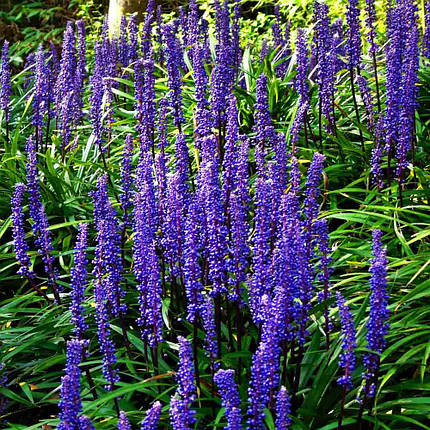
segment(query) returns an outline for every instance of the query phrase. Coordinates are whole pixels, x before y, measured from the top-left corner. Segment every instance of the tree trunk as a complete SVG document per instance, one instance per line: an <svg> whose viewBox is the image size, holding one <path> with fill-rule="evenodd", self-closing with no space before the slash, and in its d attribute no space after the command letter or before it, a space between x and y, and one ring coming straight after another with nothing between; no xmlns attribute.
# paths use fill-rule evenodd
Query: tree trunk
<svg viewBox="0 0 430 430"><path fill-rule="evenodd" d="M108 16L110 32L112 36L113 35L117 34L119 30L122 15L129 14L137 13L137 18L140 22L146 9L147 0L110 0Z"/></svg>

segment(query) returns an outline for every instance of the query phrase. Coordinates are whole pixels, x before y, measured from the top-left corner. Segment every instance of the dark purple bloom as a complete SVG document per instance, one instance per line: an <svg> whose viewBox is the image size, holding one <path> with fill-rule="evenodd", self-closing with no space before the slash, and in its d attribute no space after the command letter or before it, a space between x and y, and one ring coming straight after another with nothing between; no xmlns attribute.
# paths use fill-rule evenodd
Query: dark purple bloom
<svg viewBox="0 0 430 430"><path fill-rule="evenodd" d="M300 97L300 101L301 105L310 103L309 92L308 74L309 68L309 61L307 43L306 31L300 27L297 32L297 44L296 48L297 64L297 74L295 80L295 87Z"/></svg>
<svg viewBox="0 0 430 430"><path fill-rule="evenodd" d="M114 317L126 311L126 305L121 303L121 299L126 294L121 288L122 275L121 240L116 212L109 200L107 186L108 179L106 174L97 180L97 191L91 193L94 207L94 220L99 236L103 223L104 237L99 239L100 246L103 245L103 249L100 249L100 258L98 270L101 271L103 277L103 284L109 305L109 311Z"/></svg>
<svg viewBox="0 0 430 430"><path fill-rule="evenodd" d="M367 344L367 348L374 352L365 353L363 359L366 370L364 374L365 384L364 390L364 395L370 398L374 396L377 382L377 373L379 369L380 361L380 354L384 351L386 344L386 336L389 330L388 317L389 318L387 284L387 266L386 249L382 247L382 232L379 230L372 230L373 241L371 266L369 270L371 274L370 285L371 292L370 301L370 311L369 320L367 324L367 332L366 336Z"/></svg>
<svg viewBox="0 0 430 430"><path fill-rule="evenodd" d="M200 312L202 318L204 333L205 331L205 347L206 353L210 360L212 369L215 370L219 368L219 364L215 360L219 353L217 341L216 331L216 327L214 311L214 306L213 301L208 295L202 300Z"/></svg>
<svg viewBox="0 0 430 430"><path fill-rule="evenodd" d="M176 374L176 378L178 382L178 387L175 394L171 399L170 412L171 423L174 430L189 430L195 421L194 414L196 413L190 409L191 405L195 398L194 373L194 367L191 343L186 339L181 336L178 337L179 345L179 361L178 370Z"/></svg>
<svg viewBox="0 0 430 430"><path fill-rule="evenodd" d="M10 79L11 79L10 72L9 47L9 43L6 39L3 44L2 52L1 57L0 82L0 109L4 110L6 114L6 122L8 119L8 114L10 102L11 91L12 89Z"/></svg>
<svg viewBox="0 0 430 430"><path fill-rule="evenodd" d="M198 227L199 215L199 209L197 201L193 201L190 206L187 216L185 225L184 270L185 289L187 297L187 320L193 324L196 320L197 316L200 314L200 309L203 298L202 296L203 286L200 280L201 272L199 261L199 232Z"/></svg>
<svg viewBox="0 0 430 430"><path fill-rule="evenodd" d="M82 414L79 418L79 429L82 430L95 430L95 428L90 419L87 417L83 415Z"/></svg>
<svg viewBox="0 0 430 430"><path fill-rule="evenodd" d="M265 354L267 346L265 343L260 343L259 347L253 357L251 369L251 376L250 385L248 391L248 399L250 404L247 411L248 414L247 429L263 430L265 428L264 421L265 416L264 411L270 396L269 389L267 382L267 370L265 366Z"/></svg>
<svg viewBox="0 0 430 430"><path fill-rule="evenodd" d="M79 232L77 238L75 249L74 266L71 270L71 283L72 289L71 294L72 300L70 305L71 317L71 321L74 327L73 332L78 339L82 339L85 331L88 327L85 322L83 305L85 289L87 285L87 259L86 250L88 246L87 243L87 235L88 225L83 223L79 225Z"/></svg>
<svg viewBox="0 0 430 430"><path fill-rule="evenodd" d="M94 295L96 306L95 317L97 325L97 330L99 346L103 357L103 374L107 382L106 389L110 391L114 388L115 383L119 381L119 377L117 371L114 367L116 360L116 351L115 346L110 337L110 327L108 311L108 294L112 297L112 287L107 276L108 270L107 266L110 261L112 254L109 241L110 229L109 223L103 219L96 222L97 232L97 243L95 253L94 268L93 272L94 276Z"/></svg>
<svg viewBox="0 0 430 430"><path fill-rule="evenodd" d="M67 342L67 354L65 375L61 379L61 386L59 407L60 411L59 416L60 422L58 429L62 430L77 429L81 429L80 422L80 415L82 411L81 390L81 381L80 383L81 372L79 365L83 356L88 343L85 341L73 339Z"/></svg>
<svg viewBox="0 0 430 430"><path fill-rule="evenodd" d="M191 410L189 410L189 406L186 400L182 399L177 393L171 397L169 413L170 417L170 422L172 426L173 430L193 430L192 426L195 420Z"/></svg>
<svg viewBox="0 0 430 430"><path fill-rule="evenodd" d="M339 355L339 366L344 369L344 375L337 380L338 384L346 389L352 389L353 386L351 376L355 368L355 364L356 362L354 350L356 346L356 332L352 315L348 306L343 296L338 291L336 295L341 322L341 330L343 339L342 348L343 352Z"/></svg>
<svg viewBox="0 0 430 430"><path fill-rule="evenodd" d="M181 336L178 337L179 347L179 360L178 369L176 375L176 379L178 383L177 393L183 398L190 402L194 400L195 395L194 376L194 366L191 343L188 340Z"/></svg>
<svg viewBox="0 0 430 430"><path fill-rule="evenodd" d="M126 414L124 411L120 411L119 415L118 426L118 430L131 430L131 426Z"/></svg>
<svg viewBox="0 0 430 430"><path fill-rule="evenodd" d="M308 248L312 245L313 225L319 213L319 204L318 199L321 194L320 183L321 185L322 174L324 166L325 156L316 152L313 157L308 173L305 189L304 211L305 219L305 226ZM309 249L307 254L311 256Z"/></svg>
<svg viewBox="0 0 430 430"><path fill-rule="evenodd" d="M146 59L151 55L149 51L152 51L152 25L154 21L155 4L155 0L148 0L147 4L146 9L142 31L141 46L141 51L142 57Z"/></svg>
<svg viewBox="0 0 430 430"><path fill-rule="evenodd" d="M181 129L184 119L182 105L182 78L180 68L182 61L182 53L180 49L179 43L176 37L174 27L171 23L162 27L166 45L168 79L169 93L169 97L173 113L175 126L179 129Z"/></svg>
<svg viewBox="0 0 430 430"><path fill-rule="evenodd" d="M85 41L86 31L85 24L83 20L78 20L76 23L78 43L77 41L77 62L75 82L75 108L76 110L74 116L76 123L79 123L83 116L82 107L83 109L83 103L84 83L86 76L86 39Z"/></svg>
<svg viewBox="0 0 430 430"><path fill-rule="evenodd" d="M236 176L235 181L236 187L232 192L229 201L229 210L231 226L231 241L230 245L232 262L230 270L234 275L234 279L229 280L232 285L232 289L229 295L229 299L235 302L239 302L242 290L240 284L246 281L246 272L249 265L248 258L249 254L248 235L249 228L248 219L249 204L250 200L248 186L248 168L249 146L248 142L245 138L239 149L236 165Z"/></svg>
<svg viewBox="0 0 430 430"><path fill-rule="evenodd" d="M192 56L193 63L195 86L196 110L195 115L196 119L195 136L196 145L200 150L201 146L201 140L211 133L213 123L208 101L207 98L207 93L208 77L204 65L205 61L203 57L204 52L201 44L196 44L193 49L193 58Z"/></svg>
<svg viewBox="0 0 430 430"><path fill-rule="evenodd" d="M33 138L29 136L26 147L28 160L26 165L27 177L27 187L29 194L30 215L33 221L32 229L35 237L35 244L44 264L44 268L48 278L48 284L53 290L57 302L59 302L58 290L57 285L57 280L59 275L57 270L54 266L54 258L51 254L53 250L47 215L43 206L39 189L37 161L37 157L35 145Z"/></svg>
<svg viewBox="0 0 430 430"><path fill-rule="evenodd" d="M262 177L258 177L256 183L255 212L255 216L254 220L255 226L255 232L253 242L253 257L252 261L253 265L253 274L249 288L250 309L255 323L262 321L260 300L263 296L271 293L272 289L272 282L270 270L271 258L271 202L270 198L271 188L269 181Z"/></svg>
<svg viewBox="0 0 430 430"><path fill-rule="evenodd" d="M138 186L138 191L135 195L134 210L133 214L134 220L133 225L134 237L133 254L134 262L134 272L138 282L137 289L139 292L139 304L140 316L138 323L141 329L142 337L151 347L162 341L161 295L160 271L155 246L155 229L157 226L156 219L154 215L155 205L152 177L149 169L142 177L142 181ZM146 169L150 168L150 157L148 153L142 160L141 170L146 166Z"/></svg>
<svg viewBox="0 0 430 430"><path fill-rule="evenodd" d="M317 75L317 82L319 86L319 94L321 111L328 122L328 130L333 132L333 125L334 121L333 114L333 106L334 84L336 69L336 40L332 36L330 25L330 20L328 14L328 6L324 3L315 2L314 7L314 13L316 22L314 35L315 53L318 62Z"/></svg>
<svg viewBox="0 0 430 430"><path fill-rule="evenodd" d="M49 112L50 102L50 71L48 66L46 63L42 45L40 45L36 54L36 60L35 81L33 101L33 115L32 122L36 129L36 140L38 146L42 141L42 128L44 124L45 115Z"/></svg>
<svg viewBox="0 0 430 430"><path fill-rule="evenodd" d="M122 14L120 24L120 29L118 45L118 57L119 61L123 67L128 66L129 62L129 49L127 29L128 25L127 17Z"/></svg>
<svg viewBox="0 0 430 430"><path fill-rule="evenodd" d="M26 190L26 185L19 183L15 185L15 190L11 200L12 214L11 214L14 243L15 256L20 266L18 273L22 276L24 276L30 279L34 279L35 275L31 267L31 262L28 254L29 248L25 238L24 222L23 203L23 196Z"/></svg>
<svg viewBox="0 0 430 430"><path fill-rule="evenodd" d="M166 209L167 201L166 203L167 191L167 182L166 149L169 143L167 137L167 118L168 100L165 98L161 98L159 105L160 109L159 112L157 128L157 133L159 138L158 143L159 152L156 154L155 165L157 183L158 214L163 214Z"/></svg>
<svg viewBox="0 0 430 430"><path fill-rule="evenodd" d="M122 208L124 215L124 223L126 227L130 226L130 215L128 210L132 205L132 188L133 184L132 173L133 165L132 167L133 147L133 138L131 134L128 134L125 139L122 162L121 171L121 176L122 192L120 198Z"/></svg>
<svg viewBox="0 0 430 430"><path fill-rule="evenodd" d="M275 140L276 134L271 122L267 91L267 77L262 73L257 79L255 113L255 125L256 139L255 158L258 172L262 175L267 170L265 166L265 158L268 148Z"/></svg>
<svg viewBox="0 0 430 430"><path fill-rule="evenodd" d="M70 92L73 92L75 83L75 78L77 66L75 42L75 36L72 23L68 21L63 40L63 47L60 66L60 70L56 81L54 93L55 95L55 104L57 112L60 112L63 98Z"/></svg>
<svg viewBox="0 0 430 430"><path fill-rule="evenodd" d="M137 16L135 13L129 17L128 26L129 39L128 56L129 56L128 63L130 64L135 62L138 58L139 45L138 40Z"/></svg>
<svg viewBox="0 0 430 430"><path fill-rule="evenodd" d="M222 405L225 409L225 414L228 424L224 429L231 430L235 430L242 429L240 407L240 400L238 390L234 380L234 370L219 370L215 375L214 380L218 387L218 390L221 396L222 401Z"/></svg>
<svg viewBox="0 0 430 430"><path fill-rule="evenodd" d="M348 26L347 29L347 38L346 51L347 49L349 67L355 68L360 66L361 52L361 37L360 14L360 9L358 4L358 0L349 0L347 7L347 12L346 17Z"/></svg>
<svg viewBox="0 0 430 430"><path fill-rule="evenodd" d="M102 119L103 115L103 111L102 107L103 103L104 87L103 78L104 80L104 68L102 55L102 47L100 43L96 42L94 46L95 63L94 72L90 79L90 86L91 92L89 97L90 105L90 118L95 138L94 144L102 150L104 128Z"/></svg>
<svg viewBox="0 0 430 430"><path fill-rule="evenodd" d="M411 149L414 138L414 131L415 111L418 105L417 100L418 93L417 88L419 81L418 75L419 63L419 49L418 45L419 39L419 34L417 20L417 9L416 4L411 0L407 0L401 6L401 16L407 18L406 34L404 40L401 89L400 98L401 109L400 110L400 121L399 138L396 150L397 167L396 172L400 185L405 181L405 172L409 163L408 155ZM400 31L406 30L402 26Z"/></svg>
<svg viewBox="0 0 430 430"><path fill-rule="evenodd" d="M162 407L161 403L157 400L147 412L147 415L142 423L141 428L140 430L157 430Z"/></svg>
<svg viewBox="0 0 430 430"><path fill-rule="evenodd" d="M370 45L370 53L376 53L377 49L376 36L376 32L375 27L376 17L375 0L366 0L365 10L366 14L367 38Z"/></svg>
<svg viewBox="0 0 430 430"><path fill-rule="evenodd" d="M276 48L282 46L283 42L284 42L281 28L281 24L280 7L278 3L275 7L274 12L275 18L274 22L272 26L272 31L274 42L275 49Z"/></svg>
<svg viewBox="0 0 430 430"><path fill-rule="evenodd" d="M220 185L219 184L219 171L217 161L206 161L200 167L199 176L199 196L204 212L205 217L206 237L207 242L206 247L208 253L209 273L209 279L212 283L211 295L214 296L227 293L225 266L227 229L225 224Z"/></svg>
<svg viewBox="0 0 430 430"><path fill-rule="evenodd" d="M361 95L367 116L369 130L374 130L374 107L367 79L362 75L357 75L357 82L359 86Z"/></svg>
<svg viewBox="0 0 430 430"><path fill-rule="evenodd" d="M289 416L291 412L291 404L290 397L286 388L282 386L279 391L277 395L276 404L276 430L288 430L291 424L291 419Z"/></svg>
<svg viewBox="0 0 430 430"><path fill-rule="evenodd" d="M260 64L263 63L268 54L269 54L270 48L269 46L266 38L264 38L261 46L259 57Z"/></svg>

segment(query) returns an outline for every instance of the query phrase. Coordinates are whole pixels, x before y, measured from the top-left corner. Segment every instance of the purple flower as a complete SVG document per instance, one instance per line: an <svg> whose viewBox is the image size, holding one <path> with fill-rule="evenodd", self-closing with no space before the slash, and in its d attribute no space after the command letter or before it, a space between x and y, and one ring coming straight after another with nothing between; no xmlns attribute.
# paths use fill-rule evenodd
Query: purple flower
<svg viewBox="0 0 430 430"><path fill-rule="evenodd" d="M182 61L182 53L180 49L179 43L176 37L174 28L172 24L168 24L163 27L163 32L166 44L168 78L169 94L169 98L173 112L175 126L180 130L184 121L182 105L182 91L181 87L182 83L182 78L180 68Z"/></svg>
<svg viewBox="0 0 430 430"><path fill-rule="evenodd" d="M142 423L141 428L141 430L157 430L161 412L162 406L160 402L158 401L157 400L147 412L147 415Z"/></svg>
<svg viewBox="0 0 430 430"><path fill-rule="evenodd" d="M176 375L176 379L178 383L177 393L185 399L189 401L193 401L195 396L194 375L194 367L191 343L188 340L181 336L178 337L179 347L179 360L178 369Z"/></svg>
<svg viewBox="0 0 430 430"><path fill-rule="evenodd" d="M65 375L61 379L60 401L59 404L60 411L59 416L60 422L58 429L62 430L75 429L81 429L79 416L82 411L81 392L81 381L80 383L81 372L79 365L85 352L85 348L88 346L88 342L76 339L73 339L67 342L67 349L66 368Z"/></svg>
<svg viewBox="0 0 430 430"><path fill-rule="evenodd" d="M308 246L308 255L311 256L310 250L309 248L312 242L313 228L314 223L319 213L319 204L318 199L321 193L320 185L324 166L325 156L317 152L315 152L313 157L308 173L305 189L304 211L305 219L306 238L307 238L306 242Z"/></svg>
<svg viewBox="0 0 430 430"><path fill-rule="evenodd" d="M15 255L20 267L17 273L30 279L35 279L35 275L31 267L31 262L28 254L29 248L25 238L24 222L23 203L23 196L26 190L26 186L21 183L17 183L11 201L12 212L11 216L12 222L13 239Z"/></svg>
<svg viewBox="0 0 430 430"><path fill-rule="evenodd" d="M83 415L82 414L79 418L79 429L82 430L95 430L95 428L90 419L87 417Z"/></svg>
<svg viewBox="0 0 430 430"><path fill-rule="evenodd" d="M308 74L309 68L309 63L306 32L304 29L300 28L297 31L297 44L296 48L297 64L297 74L295 80L295 87L300 97L300 101L301 105L308 104L310 103L309 92Z"/></svg>
<svg viewBox="0 0 430 430"><path fill-rule="evenodd" d="M265 419L264 409L269 399L269 391L267 381L267 375L264 361L265 359L265 349L268 346L264 343L260 343L259 347L253 357L251 369L251 378L248 393L249 406L247 412L248 413L247 430L264 430L264 417Z"/></svg>
<svg viewBox="0 0 430 430"><path fill-rule="evenodd" d="M360 66L361 50L361 37L360 14L360 9L358 4L358 0L349 0L347 7L347 12L346 17L348 26L347 29L347 38L346 51L347 49L349 68L355 68Z"/></svg>
<svg viewBox="0 0 430 430"><path fill-rule="evenodd" d="M128 209L132 206L132 188L133 184L132 173L133 168L132 164L133 150L133 138L131 134L128 134L125 139L122 162L121 170L121 174L122 192L120 198L122 208L124 215L124 223L127 227L131 225L130 216Z"/></svg>
<svg viewBox="0 0 430 430"><path fill-rule="evenodd" d="M68 22L64 33L62 54L59 73L56 82L54 91L56 111L60 113L63 98L67 94L74 91L75 79L77 66L75 42L75 36L72 23Z"/></svg>
<svg viewBox="0 0 430 430"><path fill-rule="evenodd" d="M77 238L74 255L74 266L71 270L71 283L72 289L71 294L72 300L70 305L71 317L71 321L74 327L73 332L78 339L82 339L85 331L88 327L85 322L83 305L85 289L87 285L87 265L88 263L86 254L87 244L87 234L88 228L87 224L81 223L79 226L79 232Z"/></svg>
<svg viewBox="0 0 430 430"><path fill-rule="evenodd" d="M170 422L172 426L173 430L192 430L192 426L194 422L194 416L190 410L189 411L189 406L186 400L183 400L177 393L171 397L169 413L170 417Z"/></svg>
<svg viewBox="0 0 430 430"><path fill-rule="evenodd" d="M229 210L231 226L231 239L230 243L232 262L230 270L234 275L234 279L229 280L233 287L229 295L230 300L236 302L240 302L241 292L240 284L246 281L246 272L249 265L248 258L249 254L248 235L249 228L248 217L249 205L250 201L248 187L248 168L249 146L248 142L245 138L239 149L236 165L236 176L235 181L236 187L232 192L229 201Z"/></svg>
<svg viewBox="0 0 430 430"><path fill-rule="evenodd" d="M367 344L367 348L374 352L369 353L365 353L363 359L366 370L364 374L365 385L364 390L364 395L370 398L374 396L380 362L380 354L384 351L386 344L386 336L389 330L388 317L389 318L387 284L387 266L386 249L382 247L382 232L379 230L372 230L373 241L371 266L369 270L371 274L370 283L371 294L370 299L370 311L369 320L367 324L367 332L366 336Z"/></svg>
<svg viewBox="0 0 430 430"><path fill-rule="evenodd" d="M203 57L204 52L201 44L197 44L193 49L193 63L195 86L196 109L195 116L196 120L195 135L195 141L198 148L201 149L201 140L211 133L213 122L209 106L209 102L207 99L207 93L208 77L204 65L205 61Z"/></svg>
<svg viewBox="0 0 430 430"><path fill-rule="evenodd" d="M258 177L256 183L255 212L254 222L255 224L255 232L253 242L253 256L252 260L253 268L253 274L249 288L250 309L254 322L257 323L262 321L260 305L260 301L263 296L271 293L272 289L272 282L270 270L271 258L271 204L270 197L271 187L269 181L262 177Z"/></svg>
<svg viewBox="0 0 430 430"><path fill-rule="evenodd" d="M82 107L83 109L83 103L84 83L86 75L86 42L85 38L86 32L85 24L83 20L78 20L76 24L78 40L77 47L77 62L75 84L75 98L76 96L75 107L76 111L74 115L76 123L80 122L83 116Z"/></svg>
<svg viewBox="0 0 430 430"><path fill-rule="evenodd" d="M103 277L103 284L108 302L108 307L112 316L116 316L126 311L126 305L121 303L121 298L125 296L125 292L121 288L122 275L121 240L118 223L115 210L109 200L107 186L108 179L106 174L97 180L97 191L91 192L94 208L94 220L99 236L103 225L104 237L99 239L99 244L104 247L100 251L99 255L100 259L98 269Z"/></svg>
<svg viewBox="0 0 430 430"><path fill-rule="evenodd" d="M271 120L268 101L267 88L267 77L262 73L257 79L255 113L255 124L256 140L255 158L257 167L257 171L262 175L265 171L265 158L267 151L266 147L275 141L275 130L271 124Z"/></svg>
<svg viewBox="0 0 430 430"><path fill-rule="evenodd" d="M197 201L192 201L187 216L185 226L184 266L184 271L185 289L187 297L187 320L192 323L195 323L197 317L200 313L200 307L203 299L202 296L203 286L200 280L201 270L199 262L199 234L198 225L200 212Z"/></svg>
<svg viewBox="0 0 430 430"><path fill-rule="evenodd" d="M338 384L346 389L352 389L353 387L351 376L355 368L355 364L356 362L354 350L356 346L356 332L352 315L348 306L343 296L337 291L336 296L341 322L341 329L343 341L342 346L342 352L339 357L339 366L344 369L344 375L337 380Z"/></svg>
<svg viewBox="0 0 430 430"><path fill-rule="evenodd" d="M238 390L234 380L234 370L220 370L214 375L214 380L218 387L218 390L221 396L222 401L222 405L225 409L225 415L228 423L225 429L230 430L235 430L242 429L240 407L240 400Z"/></svg>
<svg viewBox="0 0 430 430"><path fill-rule="evenodd" d="M191 405L195 398L194 373L194 367L191 343L186 339L181 336L178 337L179 345L179 361L178 370L176 374L176 378L178 382L178 387L175 394L171 399L170 412L171 423L174 430L189 430L195 421L194 414L196 412L190 409Z"/></svg>
<svg viewBox="0 0 430 430"><path fill-rule="evenodd" d="M291 412L291 403L290 398L287 389L282 385L277 395L276 402L276 421L275 425L277 430L288 430L291 424L291 419L289 416Z"/></svg>
<svg viewBox="0 0 430 430"><path fill-rule="evenodd" d="M205 347L206 353L210 360L212 369L215 370L219 367L219 364L215 362L215 360L219 353L217 341L216 330L216 325L215 320L213 300L207 295L202 301L200 311L202 319L206 342Z"/></svg>
<svg viewBox="0 0 430 430"><path fill-rule="evenodd" d="M131 430L131 426L126 414L124 411L120 411L119 415L118 426L118 430Z"/></svg>
<svg viewBox="0 0 430 430"><path fill-rule="evenodd" d="M218 164L214 161L206 161L200 167L199 176L199 197L204 210L205 221L206 247L208 253L209 275L209 279L212 283L211 295L214 297L218 295L222 295L227 292L225 266L227 229L225 223L219 183L219 175Z"/></svg>
<svg viewBox="0 0 430 430"><path fill-rule="evenodd" d="M376 36L376 32L375 27L376 17L375 0L366 0L365 10L366 12L366 20L365 18L367 29L367 39L370 45L370 53L376 53L377 49Z"/></svg>
<svg viewBox="0 0 430 430"><path fill-rule="evenodd" d="M8 116L10 101L11 91L12 89L10 79L11 78L10 73L9 47L9 42L6 40L4 40L1 56L0 82L0 109L4 110L6 115L5 120L8 121Z"/></svg>
<svg viewBox="0 0 430 430"><path fill-rule="evenodd" d="M36 54L36 59L35 82L33 101L33 115L32 122L36 129L36 142L38 146L42 141L42 129L44 122L45 115L49 112L50 102L50 71L46 63L42 45L40 45Z"/></svg>
<svg viewBox="0 0 430 430"><path fill-rule="evenodd" d="M94 279L94 297L96 305L95 317L97 325L97 330L99 346L103 357L102 366L103 374L107 382L106 389L110 392L114 387L115 383L119 381L119 377L117 371L114 367L116 360L116 351L115 346L110 337L110 327L108 311L108 295L112 296L112 284L107 276L108 270L108 265L113 252L110 248L109 237L111 233L108 221L101 219L96 223L97 231L97 243L95 251L94 270L93 269Z"/></svg>
<svg viewBox="0 0 430 430"><path fill-rule="evenodd" d="M362 75L357 75L357 82L359 86L368 121L368 125L369 129L373 131L374 127L374 107L367 79Z"/></svg>
<svg viewBox="0 0 430 430"><path fill-rule="evenodd" d="M26 165L27 177L27 187L29 194L30 215L33 221L32 229L35 239L35 244L44 264L44 268L48 278L48 285L52 288L57 304L60 300L58 293L57 280L59 275L57 270L54 265L54 258L51 254L53 250L48 220L45 210L42 203L39 187L37 161L37 157L35 145L33 138L29 136L26 147L28 160Z"/></svg>
<svg viewBox="0 0 430 430"><path fill-rule="evenodd" d="M148 178L139 186L139 190L135 195L135 202L133 215L134 219L133 225L134 237L133 254L134 264L133 268L138 283L136 287L139 293L139 306L140 316L137 322L141 329L142 338L147 341L150 346L155 346L162 341L161 293L160 272L158 260L155 248L155 226L149 220L153 219L154 201L154 196L152 188L152 177Z"/></svg>
<svg viewBox="0 0 430 430"><path fill-rule="evenodd" d="M143 58L148 58L149 54L152 49L152 25L154 20L155 4L155 0L148 0L147 4L146 9L142 31L141 46L141 53Z"/></svg>
<svg viewBox="0 0 430 430"><path fill-rule="evenodd" d="M129 57L128 62L130 64L134 63L138 58L139 45L138 40L137 16L135 13L129 17L128 26L129 39L128 54Z"/></svg>
<svg viewBox="0 0 430 430"><path fill-rule="evenodd" d="M97 41L94 46L95 63L94 72L90 79L90 86L91 92L89 97L90 105L90 118L95 138L94 144L102 150L104 128L102 119L103 115L102 105L103 105L104 86L103 82L104 76L104 68L102 55L102 45Z"/></svg>

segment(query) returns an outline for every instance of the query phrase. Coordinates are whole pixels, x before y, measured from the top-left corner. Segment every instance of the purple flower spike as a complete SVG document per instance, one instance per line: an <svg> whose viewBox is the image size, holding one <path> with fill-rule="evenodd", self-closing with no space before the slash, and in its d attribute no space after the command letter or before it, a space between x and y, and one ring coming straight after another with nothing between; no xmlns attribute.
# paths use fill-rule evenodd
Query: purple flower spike
<svg viewBox="0 0 430 430"><path fill-rule="evenodd" d="M131 430L131 426L126 414L124 411L120 411L118 423L118 430Z"/></svg>
<svg viewBox="0 0 430 430"><path fill-rule="evenodd" d="M131 134L128 134L125 139L122 162L121 171L122 192L120 198L122 208L124 215L124 223L126 227L129 227L131 224L129 209L132 205L132 188L133 184L132 173L133 168L132 164L133 150L133 138Z"/></svg>
<svg viewBox="0 0 430 430"><path fill-rule="evenodd" d="M30 215L33 221L32 229L35 237L35 244L44 264L44 268L48 278L48 285L52 288L57 304L60 300L58 290L57 281L59 274L54 265L54 258L51 254L53 250L49 228L48 218L41 200L39 188L37 161L37 155L34 141L32 137L28 138L26 147L28 159L26 167L27 173L27 187L29 194Z"/></svg>
<svg viewBox="0 0 430 430"><path fill-rule="evenodd" d="M147 415L142 423L141 428L140 430L157 430L158 428L158 424L160 417L162 406L160 402L158 401L157 400L147 412Z"/></svg>
<svg viewBox="0 0 430 430"><path fill-rule="evenodd" d="M0 82L0 109L4 110L6 114L6 122L8 119L8 113L9 109L11 92L10 71L9 48L9 42L6 40L4 40L1 56Z"/></svg>
<svg viewBox="0 0 430 430"><path fill-rule="evenodd" d="M360 66L361 58L361 36L360 15L360 11L358 3L358 0L349 0L347 8L347 15L346 15L348 27L347 28L347 43L346 48L348 56L349 67L355 68Z"/></svg>
<svg viewBox="0 0 430 430"><path fill-rule="evenodd" d="M339 366L344 369L344 375L337 379L337 383L346 389L352 389L353 387L351 376L355 368L356 360L354 350L356 346L356 332L352 315L348 306L343 296L338 291L336 295L341 322L341 329L343 341L342 346L342 352L339 357Z"/></svg>
<svg viewBox="0 0 430 430"><path fill-rule="evenodd" d="M219 370L215 375L214 380L217 385L222 401L222 405L225 409L225 414L228 424L224 429L231 430L237 430L242 429L242 419L240 409L240 400L238 390L234 380L234 370Z"/></svg>
<svg viewBox="0 0 430 430"><path fill-rule="evenodd" d="M85 349L88 345L87 341L74 339L67 342L67 354L65 375L61 380L61 386L59 407L60 411L59 416L60 422L58 429L62 430L77 429L81 429L80 422L80 413L82 412L81 389L81 384L80 379L81 375L81 371L79 367L81 360L85 353Z"/></svg>
<svg viewBox="0 0 430 430"><path fill-rule="evenodd" d="M173 25L165 25L163 33L165 38L167 58L168 83L170 92L169 93L169 98L173 112L175 126L180 130L184 121L182 105L182 78L180 68L182 61L182 53L180 49L179 43L176 37Z"/></svg>
<svg viewBox="0 0 430 430"><path fill-rule="evenodd" d="M72 289L71 293L72 299L70 306L71 314L71 321L74 327L75 336L79 339L83 338L84 333L88 326L85 322L83 305L85 289L87 285L87 262L86 250L88 246L87 242L88 225L83 223L79 225L79 231L75 248L75 255L74 266L71 270L71 281Z"/></svg>
<svg viewBox="0 0 430 430"><path fill-rule="evenodd" d="M12 214L11 214L14 242L14 247L16 258L20 266L18 273L22 276L26 277L31 280L36 276L31 268L31 262L28 254L29 248L25 238L23 203L23 196L26 190L26 186L21 183L15 184L15 190L11 200Z"/></svg>
<svg viewBox="0 0 430 430"><path fill-rule="evenodd" d="M194 367L191 343L186 339L181 336L178 337L179 345L179 361L178 370L176 374L176 378L178 382L178 387L175 395L171 398L170 413L171 423L174 430L190 430L195 421L195 411L190 409L191 405L195 398L194 373Z"/></svg>
<svg viewBox="0 0 430 430"><path fill-rule="evenodd" d="M116 351L115 346L110 337L110 327L107 301L108 295L111 290L109 279L106 275L106 271L107 262L111 255L110 244L108 239L109 235L109 224L102 218L97 225L98 234L97 235L97 243L95 252L94 271L94 292L96 307L95 317L97 325L98 340L101 353L103 357L102 368L104 376L107 382L105 388L109 391L114 388L115 383L119 381L119 376L114 366L116 362Z"/></svg>
<svg viewBox="0 0 430 430"><path fill-rule="evenodd" d="M276 423L275 425L277 430L288 430L290 427L292 419L289 416L291 412L291 404L290 397L286 388L282 386L279 391L277 395L276 402Z"/></svg>
<svg viewBox="0 0 430 430"><path fill-rule="evenodd" d="M370 313L369 320L367 324L367 332L366 336L367 344L367 348L376 353L365 353L363 359L366 370L364 374L365 385L363 391L364 396L371 399L375 393L379 367L380 363L380 354L384 351L386 344L386 336L389 330L388 317L389 318L387 284L387 266L386 249L382 247L382 232L379 230L372 230L373 241L371 266L369 270L371 274L370 285L371 292L370 301Z"/></svg>

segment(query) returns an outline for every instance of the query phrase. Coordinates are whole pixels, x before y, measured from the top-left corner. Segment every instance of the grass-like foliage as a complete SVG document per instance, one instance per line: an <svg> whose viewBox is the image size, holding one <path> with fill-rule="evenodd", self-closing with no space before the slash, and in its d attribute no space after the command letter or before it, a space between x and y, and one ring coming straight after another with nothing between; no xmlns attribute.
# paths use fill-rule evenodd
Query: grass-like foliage
<svg viewBox="0 0 430 430"><path fill-rule="evenodd" d="M194 0L173 19L149 3L143 24L125 16L117 33L79 21L66 25L61 51L53 44L33 46L22 67L14 63L14 46L3 44L0 68L0 409L1 427L16 429L129 429L271 429L430 429L430 381L427 369L430 352L430 213L429 209L430 97L430 17L411 0L391 1L382 8L384 24L371 1L350 0L345 15L333 20L325 3L314 3L310 28L298 28L283 17L278 8L269 11L270 32L256 41L254 25L241 20L240 1L214 1L214 8L202 10Z"/></svg>

